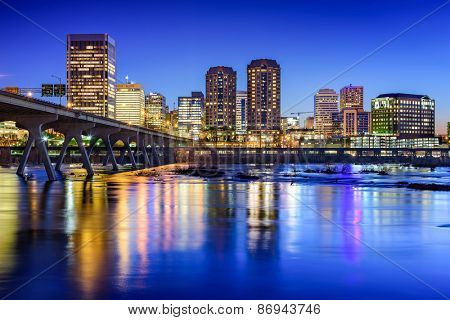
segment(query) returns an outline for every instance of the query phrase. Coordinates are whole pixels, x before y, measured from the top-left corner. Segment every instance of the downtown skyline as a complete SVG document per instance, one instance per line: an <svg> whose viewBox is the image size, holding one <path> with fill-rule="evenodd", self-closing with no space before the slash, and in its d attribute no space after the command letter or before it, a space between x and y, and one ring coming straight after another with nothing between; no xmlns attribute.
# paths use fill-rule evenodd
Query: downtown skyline
<svg viewBox="0 0 450 320"><path fill-rule="evenodd" d="M36 10L39 2L31 1L26 7L14 0L8 3L63 41L66 33L74 32L85 33L101 32L110 34L117 42L117 78L123 83L127 74L131 80L144 86L145 91L160 92L166 96L168 106L172 109L178 98L192 91L205 91L204 76L209 67L217 65L229 66L237 71L237 90L246 90L246 66L252 59L269 58L276 59L282 68L281 115L286 116L295 111L313 111L313 95L321 87L339 89L350 83L363 85L365 89L364 107L370 110L370 100L385 92L402 92L415 94L426 94L436 99L437 111L437 134L446 133L446 123L450 117L450 95L446 88L445 75L449 68L444 58L450 51L449 44L439 40L439 33L444 31L448 8L444 8L425 20L362 63L329 84L323 85L331 78L379 45L434 9L441 1L419 2L414 6L403 8L411 15L403 15L386 27L368 29L370 24L361 18L368 16L374 18L381 15L387 20L402 4L372 4L359 7L352 0L350 11L361 16L355 17L340 9L332 14L335 4L329 4L328 14L317 16L323 5L302 2L298 4L290 2L282 7L273 4L272 17L276 23L273 32L263 25L266 36L272 39L273 45L259 45L262 35L256 35L252 38L245 37L247 46L233 30L244 27L242 34L248 30L255 18L251 14L251 3L246 3L239 7L234 1L218 15L248 16L248 22L237 21L230 31L237 39L228 46L220 46L219 37L226 34L224 28L219 27L214 37L208 36L209 51L205 51L204 34L200 31L209 22L189 22L184 29L170 25L170 19L164 24L165 28L158 26L148 34L150 25L155 26L156 21L150 21L149 26L131 20L125 14L123 24L119 17L119 8L111 5L110 14L122 23L92 21L69 26L58 14L51 14L53 19L47 19L49 13L44 10ZM5 43L11 44L11 50L0 52L1 61L9 61L4 65L0 65L0 86L39 87L41 83L50 82L52 74L65 76L65 44L37 27L10 9L5 8L0 14L0 18L15 30L14 37L30 36L27 41L13 41L10 34L6 35ZM217 9L216 5L203 2L190 8L179 2L171 8L156 3L151 7L154 12L166 13L168 17L180 17L195 9L201 14ZM415 45L410 41L422 35L428 44L422 47ZM70 17L75 17L74 12L68 11L68 4L55 8L57 13L63 10ZM318 36L335 50L323 50L325 44L312 42ZM32 52L34 64L23 64ZM348 20L339 22L339 14L343 14ZM89 20L91 13L86 13L85 18ZM195 33L203 37L196 38ZM268 12L258 12L263 15Z"/></svg>

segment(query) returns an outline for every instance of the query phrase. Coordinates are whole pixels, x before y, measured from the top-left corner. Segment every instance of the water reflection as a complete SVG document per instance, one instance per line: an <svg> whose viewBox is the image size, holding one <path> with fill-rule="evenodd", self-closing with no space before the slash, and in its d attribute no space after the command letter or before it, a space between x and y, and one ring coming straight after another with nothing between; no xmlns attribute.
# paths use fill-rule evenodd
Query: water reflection
<svg viewBox="0 0 450 320"><path fill-rule="evenodd" d="M309 183L292 183L273 179L253 182L218 180L205 181L190 177L163 176L160 181L129 175L97 176L91 181L72 179L50 183L40 180L24 182L3 168L0 172L0 233L0 295L4 295L59 260L55 267L16 293L10 298L81 298L85 299L110 298L351 298L359 297L377 298L437 298L434 293L375 254L362 241L387 254L407 269L411 268L442 291L450 291L442 277L450 281L447 271L450 266L450 242L445 229L431 227L450 222L449 211L450 195L446 193L418 192L405 189L363 188L357 186ZM386 289L386 281L394 284ZM438 282L435 273L441 276Z"/></svg>

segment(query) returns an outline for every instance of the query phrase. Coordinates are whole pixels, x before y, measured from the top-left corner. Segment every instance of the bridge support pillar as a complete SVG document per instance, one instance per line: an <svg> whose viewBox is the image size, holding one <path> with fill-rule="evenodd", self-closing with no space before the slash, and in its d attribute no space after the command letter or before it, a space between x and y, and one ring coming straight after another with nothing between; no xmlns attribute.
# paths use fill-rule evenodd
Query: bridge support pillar
<svg viewBox="0 0 450 320"><path fill-rule="evenodd" d="M117 163L112 147L111 135L119 132L121 128L113 128L95 127L88 132L92 135L91 142L87 152L88 158L93 150L97 141L101 139L105 145L107 150L106 161L110 160L114 171L118 171L118 167Z"/></svg>
<svg viewBox="0 0 450 320"><path fill-rule="evenodd" d="M152 163L148 155L147 148L149 142L148 140L148 136L145 134L141 134L139 138L138 150L140 150L140 152L142 155L144 162L144 167L147 168L151 167L152 165Z"/></svg>
<svg viewBox="0 0 450 320"><path fill-rule="evenodd" d="M123 142L124 146L124 147L121 151L120 157L118 162L122 165L126 164L125 163L125 153L126 153L133 168L136 169L136 163L130 144L131 139L136 136L136 133L134 132L121 131L119 132L111 135L110 140L111 138L111 144L113 145L119 140ZM106 161L106 165L108 160L110 157L108 154L105 159Z"/></svg>
<svg viewBox="0 0 450 320"><path fill-rule="evenodd" d="M163 140L163 142L162 147L163 145L164 155L164 164L170 164L174 163L173 144L173 140L170 138L165 137L161 139Z"/></svg>
<svg viewBox="0 0 450 320"><path fill-rule="evenodd" d="M76 140L83 162L83 167L86 169L88 177L93 177L94 173L92 166L89 159L88 154L82 140L82 133L87 130L94 128L96 124L90 123L62 123L54 127L55 130L64 134L65 138L58 158L56 164L56 170L60 171L62 165L67 151L68 146L71 140L74 139Z"/></svg>
<svg viewBox="0 0 450 320"><path fill-rule="evenodd" d="M56 115L49 115L47 116L19 117L17 119L14 119L19 127L27 130L29 134L26 146L17 171L18 175L23 177L26 164L28 160L33 144L33 142L39 153L43 161L48 178L51 182L57 180L55 170L51 162L46 145L46 143L42 135L42 128L45 124L56 121L59 117Z"/></svg>
<svg viewBox="0 0 450 320"><path fill-rule="evenodd" d="M133 152L130 145L130 141L129 140L125 142L125 147L129 158L131 163L132 167L135 168L137 167L136 162L134 157Z"/></svg>
<svg viewBox="0 0 450 320"><path fill-rule="evenodd" d="M159 156L156 145L156 137L153 135L149 135L149 140L151 149L150 150L150 155L149 155L152 166L158 166L160 165L160 161Z"/></svg>

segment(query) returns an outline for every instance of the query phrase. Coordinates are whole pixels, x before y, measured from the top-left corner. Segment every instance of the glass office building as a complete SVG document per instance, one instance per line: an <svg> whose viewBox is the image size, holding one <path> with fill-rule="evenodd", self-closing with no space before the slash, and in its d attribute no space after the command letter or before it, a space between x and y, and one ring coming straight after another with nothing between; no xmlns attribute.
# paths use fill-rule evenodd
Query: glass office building
<svg viewBox="0 0 450 320"><path fill-rule="evenodd" d="M404 138L434 137L435 133L435 101L426 95L420 95L396 93L390 94L383 94L372 100L372 133L378 135L395 135Z"/></svg>
<svg viewBox="0 0 450 320"><path fill-rule="evenodd" d="M178 97L178 132L183 135L190 137L196 140L198 139L201 130L203 126L204 97L203 92L192 92L191 96L183 97Z"/></svg>
<svg viewBox="0 0 450 320"><path fill-rule="evenodd" d="M116 50L115 41L107 34L68 34L67 39L67 103L69 107L97 115L111 118L115 118L116 90Z"/></svg>

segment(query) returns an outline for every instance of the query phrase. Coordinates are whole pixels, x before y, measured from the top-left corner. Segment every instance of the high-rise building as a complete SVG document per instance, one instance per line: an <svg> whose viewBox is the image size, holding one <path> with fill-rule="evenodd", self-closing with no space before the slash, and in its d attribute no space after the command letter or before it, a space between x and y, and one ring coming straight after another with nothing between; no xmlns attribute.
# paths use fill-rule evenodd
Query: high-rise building
<svg viewBox="0 0 450 320"><path fill-rule="evenodd" d="M338 112L338 96L334 89L321 89L315 94L314 103L314 113L315 129L317 133L327 136L331 136L333 133L333 127L332 114Z"/></svg>
<svg viewBox="0 0 450 320"><path fill-rule="evenodd" d="M314 117L307 117L305 120L304 127L309 130L314 129Z"/></svg>
<svg viewBox="0 0 450 320"><path fill-rule="evenodd" d="M204 96L202 92L192 92L190 97L178 97L178 131L181 133L185 133L194 139L198 139L199 134L202 128L203 115L204 105Z"/></svg>
<svg viewBox="0 0 450 320"><path fill-rule="evenodd" d="M207 127L221 128L223 127L236 128L236 72L230 67L219 66L217 67L211 67L206 74L206 85L205 108L205 123Z"/></svg>
<svg viewBox="0 0 450 320"><path fill-rule="evenodd" d="M106 34L69 34L67 37L67 105L72 108L106 117L115 118L116 92L116 51L115 42L111 37Z"/></svg>
<svg viewBox="0 0 450 320"><path fill-rule="evenodd" d="M247 130L280 130L281 105L280 78L281 71L279 65L275 60L265 59L253 60L247 67Z"/></svg>
<svg viewBox="0 0 450 320"><path fill-rule="evenodd" d="M435 101L426 95L420 95L395 93L383 94L379 96L371 101L372 109L372 128L373 134L380 135L395 135L402 138L410 138L433 137L435 133Z"/></svg>
<svg viewBox="0 0 450 320"><path fill-rule="evenodd" d="M351 84L348 86L346 86L340 90L340 110L343 110L345 108L354 108L363 109L364 107L364 90L363 86L352 86Z"/></svg>
<svg viewBox="0 0 450 320"><path fill-rule="evenodd" d="M117 84L116 101L116 120L117 120L133 125L145 126L145 104L144 91L140 84Z"/></svg>
<svg viewBox="0 0 450 320"><path fill-rule="evenodd" d="M163 129L165 118L167 111L166 98L162 94L156 93L150 93L145 96L145 102L146 118L145 122L147 127L152 129L159 130Z"/></svg>
<svg viewBox="0 0 450 320"><path fill-rule="evenodd" d="M237 91L236 94L236 132L241 134L246 132L247 128L246 115L247 117L247 91Z"/></svg>

